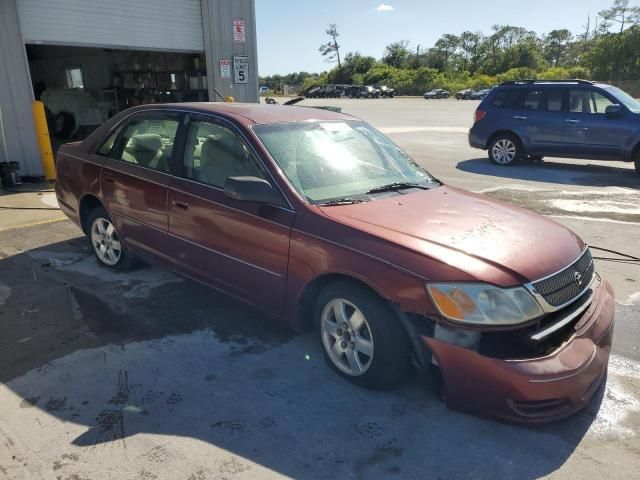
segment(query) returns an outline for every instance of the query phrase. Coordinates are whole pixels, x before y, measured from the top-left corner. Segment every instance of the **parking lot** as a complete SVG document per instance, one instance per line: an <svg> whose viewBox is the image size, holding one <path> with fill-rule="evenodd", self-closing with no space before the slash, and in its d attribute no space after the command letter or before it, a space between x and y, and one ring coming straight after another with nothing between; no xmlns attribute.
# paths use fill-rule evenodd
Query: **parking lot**
<svg viewBox="0 0 640 480"><path fill-rule="evenodd" d="M492 166L485 152L468 148L466 136L477 102L399 98L368 100L307 99L302 105L333 105L378 127L444 183L491 196L545 214L576 231L589 245L610 251L594 250L599 273L610 280L616 292L616 328L607 384L585 410L564 422L528 429L449 411L417 376L391 392L372 392L354 387L331 372L323 361L320 343L313 334L298 336L252 310L198 284L157 268L146 267L127 273L115 273L98 266L78 228L61 217L50 189L0 197L0 478L80 480L125 479L362 478L640 478L640 265L615 253L640 257L640 179L631 164L557 159L511 167Z"/></svg>

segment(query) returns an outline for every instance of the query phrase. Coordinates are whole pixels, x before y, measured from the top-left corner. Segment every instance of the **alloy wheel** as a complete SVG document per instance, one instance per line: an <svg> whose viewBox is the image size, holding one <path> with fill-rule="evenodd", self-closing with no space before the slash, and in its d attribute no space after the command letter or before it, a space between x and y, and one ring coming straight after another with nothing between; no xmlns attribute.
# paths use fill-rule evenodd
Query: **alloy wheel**
<svg viewBox="0 0 640 480"><path fill-rule="evenodd" d="M336 298L326 304L321 315L321 333L324 347L332 363L342 372L351 376L360 376L367 372L372 363L374 352L374 345L370 327L363 313L356 305L342 298Z"/></svg>
<svg viewBox="0 0 640 480"><path fill-rule="evenodd" d="M107 265L112 266L116 265L119 261L122 255L122 247L117 235L115 228L109 219L100 217L95 219L91 227L91 242L95 252L100 261Z"/></svg>
<svg viewBox="0 0 640 480"><path fill-rule="evenodd" d="M492 148L492 155L495 162L499 164L506 165L512 163L515 159L517 151L517 148L515 144L511 139L505 138L501 138L495 142Z"/></svg>

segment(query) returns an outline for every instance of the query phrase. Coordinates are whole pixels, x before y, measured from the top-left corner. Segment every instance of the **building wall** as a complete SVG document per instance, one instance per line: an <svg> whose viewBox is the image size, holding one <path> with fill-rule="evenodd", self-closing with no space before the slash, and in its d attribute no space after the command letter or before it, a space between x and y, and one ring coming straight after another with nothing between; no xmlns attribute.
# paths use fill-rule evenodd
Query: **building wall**
<svg viewBox="0 0 640 480"><path fill-rule="evenodd" d="M0 80L0 112L4 133L0 132L0 161L16 161L20 162L23 175L34 176L41 176L43 172L36 140L32 111L33 94L27 62L24 43L20 32L16 6L16 0L0 0L0 7Z"/></svg>
<svg viewBox="0 0 640 480"><path fill-rule="evenodd" d="M232 96L238 102L259 102L257 43L255 21L255 0L201 0L202 4L207 72L209 80L209 99L220 100L219 96L214 93L215 87L225 96ZM249 82L245 84L234 84L233 71L233 55L244 55L248 56L249 72ZM245 43L234 43L233 24L234 19L245 19L246 39ZM222 79L219 64L220 59L229 59L232 63L231 79Z"/></svg>

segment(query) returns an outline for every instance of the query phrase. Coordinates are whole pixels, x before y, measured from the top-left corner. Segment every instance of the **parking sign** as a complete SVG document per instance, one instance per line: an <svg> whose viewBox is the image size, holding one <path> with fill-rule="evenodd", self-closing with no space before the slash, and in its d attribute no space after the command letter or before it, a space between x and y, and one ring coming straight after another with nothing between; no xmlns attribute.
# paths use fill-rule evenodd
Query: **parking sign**
<svg viewBox="0 0 640 480"><path fill-rule="evenodd" d="M239 84L248 84L248 56L233 56L234 72L234 83Z"/></svg>

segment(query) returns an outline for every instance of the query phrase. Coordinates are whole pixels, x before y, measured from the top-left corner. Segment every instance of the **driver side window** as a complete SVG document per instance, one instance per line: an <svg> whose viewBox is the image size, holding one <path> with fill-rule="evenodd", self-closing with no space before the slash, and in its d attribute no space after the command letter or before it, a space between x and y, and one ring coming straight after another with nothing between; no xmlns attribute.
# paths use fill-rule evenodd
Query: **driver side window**
<svg viewBox="0 0 640 480"><path fill-rule="evenodd" d="M250 176L265 179L265 175L259 167L252 153L234 132L227 128L218 124L204 121L192 121L189 128L186 145L182 175L186 178L192 179L215 187L224 188L225 182L228 177L243 176Z"/></svg>

